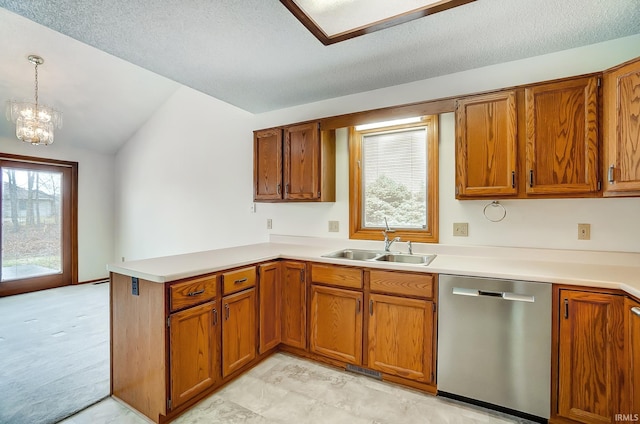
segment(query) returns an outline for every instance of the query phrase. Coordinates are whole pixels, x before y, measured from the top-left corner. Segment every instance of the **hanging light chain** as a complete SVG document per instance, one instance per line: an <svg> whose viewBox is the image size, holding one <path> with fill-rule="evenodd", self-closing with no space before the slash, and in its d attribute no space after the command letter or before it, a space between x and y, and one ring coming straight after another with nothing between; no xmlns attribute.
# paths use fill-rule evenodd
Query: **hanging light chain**
<svg viewBox="0 0 640 424"><path fill-rule="evenodd" d="M35 65L35 99L36 113L37 115L38 101L38 66L39 64L36 60Z"/></svg>

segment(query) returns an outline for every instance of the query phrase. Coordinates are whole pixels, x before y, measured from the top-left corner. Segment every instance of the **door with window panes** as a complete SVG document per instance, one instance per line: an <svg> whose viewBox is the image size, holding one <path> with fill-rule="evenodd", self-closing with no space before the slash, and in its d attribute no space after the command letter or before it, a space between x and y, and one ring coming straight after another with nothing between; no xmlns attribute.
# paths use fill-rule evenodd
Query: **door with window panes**
<svg viewBox="0 0 640 424"><path fill-rule="evenodd" d="M77 184L77 162L52 161L44 159L9 155L1 155L0 160L0 169L2 174L1 201L2 222L0 227L1 243L0 296L27 292L77 283L76 198L75 192Z"/></svg>

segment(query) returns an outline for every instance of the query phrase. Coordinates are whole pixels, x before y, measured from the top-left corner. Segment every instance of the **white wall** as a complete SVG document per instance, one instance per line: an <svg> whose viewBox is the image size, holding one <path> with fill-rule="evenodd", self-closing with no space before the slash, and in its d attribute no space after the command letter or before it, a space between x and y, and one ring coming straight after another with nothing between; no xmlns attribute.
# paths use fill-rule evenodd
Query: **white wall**
<svg viewBox="0 0 640 424"><path fill-rule="evenodd" d="M116 225L117 231L115 257L119 259L131 260L247 244L267 240L267 232L257 230L255 215L249 211L252 204L253 153L251 114L189 88L183 86L171 97L116 155L117 192L116 211Z"/></svg>
<svg viewBox="0 0 640 424"><path fill-rule="evenodd" d="M252 115L220 101L185 87L179 90L120 151L116 158L117 187L116 206L116 258L124 257L128 260L240 245L268 240L269 233L280 234L348 238L348 164L346 131L339 133L337 144L337 199L335 203L315 204L279 204L257 203L255 213L248 211L252 201L252 130L340 114L489 90L602 70L640 55L640 35L562 52L458 73L431 79L257 115ZM640 198L616 199L521 200L502 201L509 214L502 223L490 223L481 214L486 201L456 201L454 197L454 126L452 113L441 116L440 163L440 243L624 251L640 252L640 228L636 216L640 210ZM577 241L577 225L580 221L592 224L592 241ZM452 237L452 222L469 222L469 238ZM328 233L328 220L339 220L340 233ZM273 219L273 230L266 230L267 218Z"/></svg>
<svg viewBox="0 0 640 424"><path fill-rule="evenodd" d="M79 281L83 282L107 277L106 264L113 261L114 223L113 205L114 199L114 186L113 181L114 155L97 153L91 150L74 148L64 143L64 137L59 135L55 143L49 146L32 146L21 142L13 138L0 138L0 149L6 153L78 162L78 263Z"/></svg>

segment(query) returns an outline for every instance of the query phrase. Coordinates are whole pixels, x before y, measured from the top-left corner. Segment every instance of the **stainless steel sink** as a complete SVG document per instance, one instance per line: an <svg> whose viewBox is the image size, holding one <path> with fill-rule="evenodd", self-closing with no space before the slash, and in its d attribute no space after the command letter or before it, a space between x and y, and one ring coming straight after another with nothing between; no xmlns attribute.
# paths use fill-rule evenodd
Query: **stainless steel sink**
<svg viewBox="0 0 640 424"><path fill-rule="evenodd" d="M358 261L384 261L392 263L399 263L410 264L427 265L434 259L436 255L407 254L397 253L391 253L382 251L355 249L345 249L323 255L322 257L341 259L346 259Z"/></svg>
<svg viewBox="0 0 640 424"><path fill-rule="evenodd" d="M368 250L350 249L345 249L338 251L334 252L321 256L331 258L333 258L356 260L364 261L365 260L371 260L381 256L385 254L384 252Z"/></svg>
<svg viewBox="0 0 640 424"><path fill-rule="evenodd" d="M374 259L378 261L383 261L399 263L404 263L417 264L428 265L435 257L435 255L426 255L394 254L386 254Z"/></svg>

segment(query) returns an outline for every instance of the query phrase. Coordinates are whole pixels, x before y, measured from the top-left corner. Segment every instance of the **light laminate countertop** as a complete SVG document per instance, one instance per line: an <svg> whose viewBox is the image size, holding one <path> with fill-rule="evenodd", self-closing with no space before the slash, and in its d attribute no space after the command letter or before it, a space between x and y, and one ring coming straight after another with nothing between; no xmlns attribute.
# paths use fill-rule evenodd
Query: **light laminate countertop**
<svg viewBox="0 0 640 424"><path fill-rule="evenodd" d="M432 253L438 255L428 266L423 265L327 258L321 256L345 248L360 248L380 250L383 242L287 236L272 236L270 242L141 260L109 264L108 271L160 283L170 282L182 279L276 259L287 259L318 262L372 268L474 276L619 289L640 298L640 253L626 253L535 249L519 248L414 244L414 254ZM406 250L401 243L393 246L393 250Z"/></svg>

